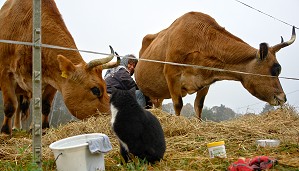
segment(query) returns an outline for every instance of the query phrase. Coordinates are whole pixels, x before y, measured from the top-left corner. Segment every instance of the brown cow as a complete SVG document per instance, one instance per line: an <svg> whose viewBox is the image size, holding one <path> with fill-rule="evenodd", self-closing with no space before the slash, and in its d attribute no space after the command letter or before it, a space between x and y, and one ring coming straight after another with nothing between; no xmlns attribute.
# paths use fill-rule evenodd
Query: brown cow
<svg viewBox="0 0 299 171"><path fill-rule="evenodd" d="M198 12L189 12L177 19L167 28L155 34L149 34L144 37L139 55L141 60L139 61L135 71L135 78L138 86L145 95L149 96L154 103L156 102L155 106L159 106L164 99L172 98L176 115L180 115L181 110L183 105L182 98L187 94L197 93L194 105L197 115L200 119L205 97L211 84L217 81L224 80L231 80L240 81L246 90L247 90L254 96L273 105L281 105L286 102L286 96L282 88L278 78L281 68L275 56L276 52L294 42L296 37L294 27L292 38L287 42L283 42L277 45L270 47L265 43L261 43L259 50L250 46L239 38L233 35L217 24L217 23L211 16ZM218 68L228 70L273 76L274 77L264 77L253 75L248 75L229 72L223 72L201 69L197 67L189 67L143 61L142 59L154 60L179 63Z"/></svg>
<svg viewBox="0 0 299 171"><path fill-rule="evenodd" d="M43 128L48 122L48 114L56 89L62 93L65 103L71 113L79 119L83 119L92 116L96 113L109 113L109 98L106 92L106 86L102 76L103 63L107 68L112 63L107 63L112 60L114 55L113 49L111 47L111 55L105 58L95 60L88 63L85 62L78 51L55 50L48 48L42 48L42 83L43 95L42 99L43 105ZM7 134L11 134L11 119L17 108L18 104L15 90L17 85L21 87L25 92L32 93L32 46L8 44L0 43L0 47L1 89L3 93L4 106L5 110L5 118L0 132ZM27 42L32 42L32 1L22 0L7 0L1 9L0 14L0 39ZM42 43L72 48L76 49L76 45L63 20L54 0L42 0Z"/></svg>

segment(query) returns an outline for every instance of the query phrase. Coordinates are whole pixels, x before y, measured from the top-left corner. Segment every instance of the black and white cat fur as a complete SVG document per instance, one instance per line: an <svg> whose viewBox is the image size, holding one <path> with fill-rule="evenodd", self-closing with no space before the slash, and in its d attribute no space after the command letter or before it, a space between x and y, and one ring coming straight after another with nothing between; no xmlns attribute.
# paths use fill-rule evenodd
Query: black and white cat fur
<svg viewBox="0 0 299 171"><path fill-rule="evenodd" d="M120 152L126 163L130 160L131 153L141 159L146 159L149 163L153 163L162 159L166 149L166 145L163 130L157 118L150 112L140 107L136 100L135 93L135 88L128 90L119 90L114 88L110 97L110 101L112 117L111 120L112 129L116 135L119 141L120 145Z"/></svg>

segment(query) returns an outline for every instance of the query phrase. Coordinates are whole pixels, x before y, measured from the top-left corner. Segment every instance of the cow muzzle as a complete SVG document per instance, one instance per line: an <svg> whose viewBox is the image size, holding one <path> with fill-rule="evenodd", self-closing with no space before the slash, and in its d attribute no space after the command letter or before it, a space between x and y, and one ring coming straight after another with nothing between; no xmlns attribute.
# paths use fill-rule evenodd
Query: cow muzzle
<svg viewBox="0 0 299 171"><path fill-rule="evenodd" d="M281 94L274 95L274 99L271 105L276 106L280 105L281 107L287 100L286 95L283 93L279 93Z"/></svg>

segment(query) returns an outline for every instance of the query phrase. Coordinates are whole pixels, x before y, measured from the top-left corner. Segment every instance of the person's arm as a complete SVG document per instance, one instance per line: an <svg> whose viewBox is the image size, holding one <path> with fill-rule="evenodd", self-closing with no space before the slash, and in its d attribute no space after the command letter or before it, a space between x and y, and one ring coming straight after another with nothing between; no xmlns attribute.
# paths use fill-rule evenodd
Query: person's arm
<svg viewBox="0 0 299 171"><path fill-rule="evenodd" d="M137 86L134 80L131 76L129 72L125 69L120 69L117 73L118 77L121 81L124 86L126 86L123 88L128 90L134 87L137 89Z"/></svg>

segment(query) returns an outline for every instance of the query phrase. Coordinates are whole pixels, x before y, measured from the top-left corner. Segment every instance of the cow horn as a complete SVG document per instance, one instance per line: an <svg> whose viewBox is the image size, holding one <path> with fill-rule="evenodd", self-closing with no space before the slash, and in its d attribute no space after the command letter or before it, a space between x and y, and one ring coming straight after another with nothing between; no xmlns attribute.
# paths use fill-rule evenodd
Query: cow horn
<svg viewBox="0 0 299 171"><path fill-rule="evenodd" d="M285 42L284 41L283 37L281 35L281 43Z"/></svg>
<svg viewBox="0 0 299 171"><path fill-rule="evenodd" d="M109 45L111 52L111 54L107 57L99 59L97 59L90 61L87 65L87 69L91 69L99 65L101 65L105 64L109 62L113 59L114 55L114 51L112 47L110 46Z"/></svg>
<svg viewBox="0 0 299 171"><path fill-rule="evenodd" d="M116 67L121 63L119 62L121 61L119 56L116 51L115 53L117 57L117 61L115 62L109 62L105 64L102 65L103 70L104 69L107 69Z"/></svg>
<svg viewBox="0 0 299 171"><path fill-rule="evenodd" d="M281 43L274 46L272 48L274 52L278 52L280 49L290 45L294 42L296 38L295 27L293 26L291 39L289 41L285 42L284 43L282 36L281 38L282 42Z"/></svg>

